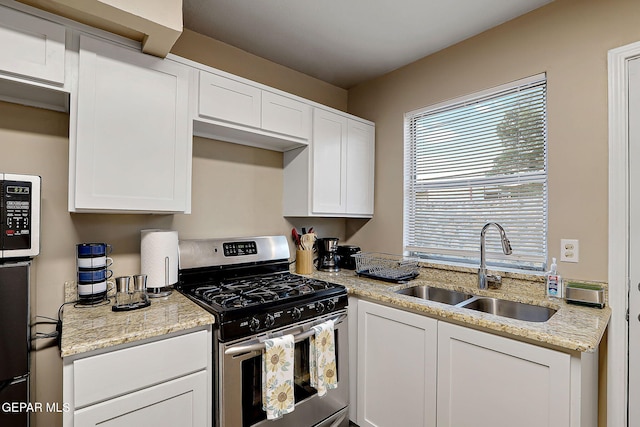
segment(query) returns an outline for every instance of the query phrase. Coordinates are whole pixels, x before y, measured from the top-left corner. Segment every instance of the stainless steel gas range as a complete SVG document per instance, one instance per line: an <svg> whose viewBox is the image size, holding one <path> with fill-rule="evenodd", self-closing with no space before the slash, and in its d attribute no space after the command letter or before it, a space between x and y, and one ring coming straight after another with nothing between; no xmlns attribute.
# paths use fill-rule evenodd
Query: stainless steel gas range
<svg viewBox="0 0 640 427"><path fill-rule="evenodd" d="M348 414L349 396L347 304L347 291L343 286L289 273L289 246L285 236L263 236L233 239L180 240L179 245L179 271L178 290L213 314L216 319L213 342L214 370L212 390L214 394L214 426L219 427L254 427L259 426L286 427L345 427L349 425ZM289 334L295 339L294 380L295 410L279 419L267 421L262 405L262 356L266 339ZM309 338L315 333L311 328L330 319L334 321L334 331L338 387L320 398L310 384L310 363Z"/></svg>

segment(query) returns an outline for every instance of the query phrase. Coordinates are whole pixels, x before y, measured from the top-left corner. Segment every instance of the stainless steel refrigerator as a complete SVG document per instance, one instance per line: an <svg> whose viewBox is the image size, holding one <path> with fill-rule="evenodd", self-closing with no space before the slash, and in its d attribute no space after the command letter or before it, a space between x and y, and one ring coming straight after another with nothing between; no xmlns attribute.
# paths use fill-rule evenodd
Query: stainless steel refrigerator
<svg viewBox="0 0 640 427"><path fill-rule="evenodd" d="M6 427L29 426L29 413L24 405L29 403L29 359L30 345L29 292L29 273L30 261L22 262L6 262L0 265L0 426Z"/></svg>

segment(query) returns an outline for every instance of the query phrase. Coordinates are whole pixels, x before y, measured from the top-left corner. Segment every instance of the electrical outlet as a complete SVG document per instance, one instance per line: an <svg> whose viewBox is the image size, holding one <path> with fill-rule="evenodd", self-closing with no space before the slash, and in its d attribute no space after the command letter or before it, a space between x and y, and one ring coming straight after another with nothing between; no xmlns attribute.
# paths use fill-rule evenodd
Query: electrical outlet
<svg viewBox="0 0 640 427"><path fill-rule="evenodd" d="M579 240L575 239L561 239L561 254L560 261L565 262L570 262L575 263L579 262Z"/></svg>

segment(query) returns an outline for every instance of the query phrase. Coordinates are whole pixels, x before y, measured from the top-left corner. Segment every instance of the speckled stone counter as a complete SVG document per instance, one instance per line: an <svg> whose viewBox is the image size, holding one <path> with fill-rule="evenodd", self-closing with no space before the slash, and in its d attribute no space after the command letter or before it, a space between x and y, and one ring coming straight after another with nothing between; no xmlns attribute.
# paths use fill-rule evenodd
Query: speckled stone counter
<svg viewBox="0 0 640 427"><path fill-rule="evenodd" d="M354 271L345 270L335 273L315 272L310 276L346 286L350 295L454 323L460 324L526 341L573 351L586 352L594 352L598 347L611 316L611 309L607 306L603 309L586 307L570 304L561 299L547 297L545 293L544 278L538 276L506 273L502 273L503 281L501 289L495 290L478 290L477 285L477 273L474 269L457 268L433 268L426 264L420 270L420 276L406 284L398 284L358 277ZM517 320L435 302L395 293L396 290L417 285L426 285L466 292L477 295L493 297L549 307L558 310L547 322L533 322Z"/></svg>
<svg viewBox="0 0 640 427"><path fill-rule="evenodd" d="M110 304L90 307L75 306L71 304L65 306L63 316L63 323L61 347L61 356L66 357L93 350L108 348L117 345L155 337L200 326L213 324L215 320L214 316L191 301L175 290L169 297L151 299L151 306L131 311L113 312Z"/></svg>

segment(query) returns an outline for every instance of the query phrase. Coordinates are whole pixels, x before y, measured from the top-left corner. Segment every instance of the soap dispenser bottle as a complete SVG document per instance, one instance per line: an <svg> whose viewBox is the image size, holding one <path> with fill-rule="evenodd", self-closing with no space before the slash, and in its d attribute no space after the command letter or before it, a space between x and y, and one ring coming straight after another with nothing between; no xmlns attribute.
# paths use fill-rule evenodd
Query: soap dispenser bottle
<svg viewBox="0 0 640 427"><path fill-rule="evenodd" d="M546 291L547 295L552 297L563 298L562 280L561 276L557 273L557 269L556 258L552 258L552 263L550 269L546 275Z"/></svg>

